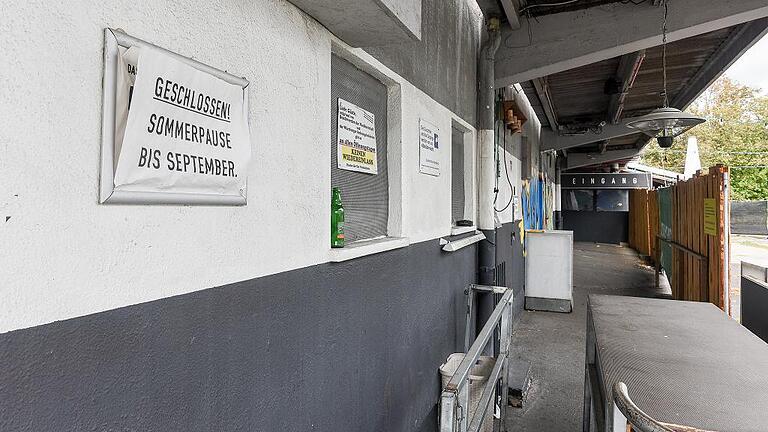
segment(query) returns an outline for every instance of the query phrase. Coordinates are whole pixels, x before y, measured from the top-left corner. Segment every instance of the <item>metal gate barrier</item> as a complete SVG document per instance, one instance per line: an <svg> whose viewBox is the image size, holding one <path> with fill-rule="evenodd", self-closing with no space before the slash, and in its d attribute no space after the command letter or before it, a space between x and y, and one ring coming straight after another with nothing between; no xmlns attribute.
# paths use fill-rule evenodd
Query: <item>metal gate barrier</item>
<svg viewBox="0 0 768 432"><path fill-rule="evenodd" d="M474 285L470 285L467 291L468 299L466 344L468 345L473 315L474 296L478 290L502 295L493 312L466 354L455 373L442 391L440 401L440 432L475 432L479 431L486 416L493 413L489 408L492 402L499 405L501 412L501 419L493 429L497 431L505 430L504 422L507 404L508 390L508 360L511 338L511 331L513 291L505 287ZM475 365L486 346L494 338L499 348L494 367L483 389L479 404L474 412L470 412L469 377L471 368Z"/></svg>

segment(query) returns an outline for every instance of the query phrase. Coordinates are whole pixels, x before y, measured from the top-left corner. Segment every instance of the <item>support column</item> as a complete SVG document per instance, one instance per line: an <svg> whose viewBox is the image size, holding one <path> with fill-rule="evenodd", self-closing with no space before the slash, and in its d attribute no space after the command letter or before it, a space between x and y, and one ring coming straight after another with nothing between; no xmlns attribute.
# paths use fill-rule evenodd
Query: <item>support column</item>
<svg viewBox="0 0 768 432"><path fill-rule="evenodd" d="M498 18L490 18L488 25L488 37L481 48L478 69L479 90L478 95L478 129L480 158L479 169L480 174L478 196L479 204L478 227L484 234L486 238L478 244L478 265L479 269L478 280L480 284L491 285L495 284L496 252L496 227L494 205L494 183L496 172L494 153L495 94L494 75L495 55L501 43ZM476 329L480 329L490 316L495 306L493 294L486 293L479 296Z"/></svg>

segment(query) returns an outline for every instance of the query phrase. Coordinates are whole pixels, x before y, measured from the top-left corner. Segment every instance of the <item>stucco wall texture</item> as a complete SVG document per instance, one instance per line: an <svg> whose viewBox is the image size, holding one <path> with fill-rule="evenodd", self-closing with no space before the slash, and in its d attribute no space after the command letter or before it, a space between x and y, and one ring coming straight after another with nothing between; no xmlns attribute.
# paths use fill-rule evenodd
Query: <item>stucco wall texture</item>
<svg viewBox="0 0 768 432"><path fill-rule="evenodd" d="M422 0L422 40L393 45L366 48L366 50L444 106L456 113L470 124L476 125L477 97L477 62L483 19L481 10L475 1L459 0Z"/></svg>
<svg viewBox="0 0 768 432"><path fill-rule="evenodd" d="M462 126L474 147L475 71L480 22L475 2L457 0L445 6L434 0L426 1L425 42L367 51L349 48L288 2L282 0L115 2L80 0L63 3L36 1L5 4L0 29L4 66L0 71L0 227L0 297L0 431L120 430L163 431L436 431L440 364L463 343L465 286L476 281L476 244L453 253L442 253L437 238L451 232L451 145L444 146L440 177L418 174L418 124L421 117L440 127L447 144L453 123ZM249 170L247 207L119 206L98 204L103 36L104 27L122 28L129 34L248 79L253 162ZM397 124L390 146L398 212L398 234L409 238L411 246L336 264L329 263L330 139L330 52L344 51L384 80L395 103L388 124ZM502 254L522 254L511 241ZM471 148L466 159L474 166L477 153Z"/></svg>
<svg viewBox="0 0 768 432"><path fill-rule="evenodd" d="M0 70L4 91L0 92L0 211L2 232L0 278L0 332L8 331L329 262L330 143L330 51L344 49L344 44L290 3L282 0L208 1L107 2L80 0L66 3L18 2L5 5L0 23L0 43L4 48L4 66ZM250 121L253 156L248 175L248 206L240 207L98 205L103 57L103 28L121 28L129 34L250 80ZM415 243L450 233L450 145L443 150L445 171L439 178L418 174L418 120L422 117L439 126L448 140L452 122L459 121L470 133L470 143L475 144L474 129L450 108L431 98L423 75L413 84L363 50L350 50L397 87L400 107L396 112L400 128L390 146L400 168L395 199L399 199L399 233ZM474 82L459 81L460 92L474 92ZM469 44L453 49L471 57L474 47ZM415 51L416 47L405 45L392 50ZM453 70L458 64L440 63Z"/></svg>
<svg viewBox="0 0 768 432"><path fill-rule="evenodd" d="M534 111L519 85L507 90L506 97L515 100L518 106L528 118L521 133L511 133L508 129L504 128L502 136L498 137L498 147L506 149L506 165L504 158L504 154L500 152L502 160L499 165L498 193L495 206L498 211L496 215L499 221L504 224L519 221L523 216L521 199L523 186L523 163L531 163L530 171L533 179L538 177L540 158L540 136L541 126ZM523 136L527 139L529 145L530 157L524 159L523 154L524 149L522 144ZM516 195L517 199L512 198L513 191ZM508 205L512 199L512 203Z"/></svg>
<svg viewBox="0 0 768 432"><path fill-rule="evenodd" d="M0 431L31 431L233 431L436 431L440 385L438 367L462 342L466 301L462 290L475 280L475 245L450 253L441 252L437 239L341 264L325 264L41 326L0 334Z"/></svg>
<svg viewBox="0 0 768 432"><path fill-rule="evenodd" d="M421 0L288 0L325 26L333 33L350 45L356 47L387 44L397 44L412 40L419 40L421 33Z"/></svg>

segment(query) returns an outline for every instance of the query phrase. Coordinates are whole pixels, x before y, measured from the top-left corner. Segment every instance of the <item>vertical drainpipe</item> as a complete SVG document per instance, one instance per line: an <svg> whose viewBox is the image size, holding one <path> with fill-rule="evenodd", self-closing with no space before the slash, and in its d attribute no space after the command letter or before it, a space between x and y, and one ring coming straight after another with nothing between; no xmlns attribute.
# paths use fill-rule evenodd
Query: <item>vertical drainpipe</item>
<svg viewBox="0 0 768 432"><path fill-rule="evenodd" d="M554 191L555 191L553 207L554 209L554 223L555 229L559 230L563 229L562 222L562 210L561 206L562 200L562 188L561 183L562 163L563 159L556 155L555 170L555 180Z"/></svg>
<svg viewBox="0 0 768 432"><path fill-rule="evenodd" d="M496 225L494 205L494 189L496 170L494 155L495 89L495 77L494 70L495 56L501 41L498 18L490 18L488 24L488 37L481 47L478 68L478 106L479 152L480 156L479 167L479 189L478 194L479 204L478 227L484 234L486 239L480 242L478 250L479 283L485 285L493 285L495 281L496 253ZM490 316L495 306L492 293L479 296L476 327L478 331Z"/></svg>

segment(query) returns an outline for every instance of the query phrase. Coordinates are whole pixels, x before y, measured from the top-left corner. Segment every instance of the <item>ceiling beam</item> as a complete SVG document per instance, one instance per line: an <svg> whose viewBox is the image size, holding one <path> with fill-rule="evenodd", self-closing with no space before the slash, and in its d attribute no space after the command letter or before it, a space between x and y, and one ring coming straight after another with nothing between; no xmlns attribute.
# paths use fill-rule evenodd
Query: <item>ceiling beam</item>
<svg viewBox="0 0 768 432"><path fill-rule="evenodd" d="M634 157L639 153L639 149L627 149L623 150L614 150L603 153L569 153L567 157L566 169L571 169L594 165L614 162Z"/></svg>
<svg viewBox="0 0 768 432"><path fill-rule="evenodd" d="M662 44L661 32L663 9L646 3L640 5L613 3L599 7L542 16L530 21L530 29L519 29L503 28L502 33L503 43L497 54L495 71L497 87L502 87L597 62ZM700 0L676 0L668 3L669 10L667 40L672 42L768 16L768 3L764 0L720 0L702 5Z"/></svg>
<svg viewBox="0 0 768 432"><path fill-rule="evenodd" d="M768 30L768 18L762 18L751 22L743 24L734 29L726 41L722 43L706 62L687 83L684 89L674 96L670 105L682 110L686 108L751 47L765 35Z"/></svg>
<svg viewBox="0 0 768 432"><path fill-rule="evenodd" d="M671 100L671 106L684 110L737 60L768 32L768 18L762 18L738 26L710 57L707 61L688 82L684 88ZM641 135L634 145L641 150L651 141L647 135Z"/></svg>
<svg viewBox="0 0 768 432"><path fill-rule="evenodd" d="M646 53L644 49L622 56L617 69L616 78L619 84L619 92L611 96L608 107L608 116L607 120L612 124L618 124L620 120L624 107L624 103L627 95L633 86L638 73L645 58Z"/></svg>
<svg viewBox="0 0 768 432"><path fill-rule="evenodd" d="M559 125L553 102L551 96L546 78L538 78L531 81L538 97L540 101L551 130L558 131Z"/></svg>
<svg viewBox="0 0 768 432"><path fill-rule="evenodd" d="M505 14L509 23L510 29L516 30L521 27L519 11L518 6L516 0L499 0L502 5Z"/></svg>
<svg viewBox="0 0 768 432"><path fill-rule="evenodd" d="M542 130L541 145L541 150L562 150L611 139L639 133L639 131L625 124L633 119L626 119L623 123L616 125L606 124L599 133L594 133L590 131L577 135L559 135L556 131L552 131L545 129Z"/></svg>

